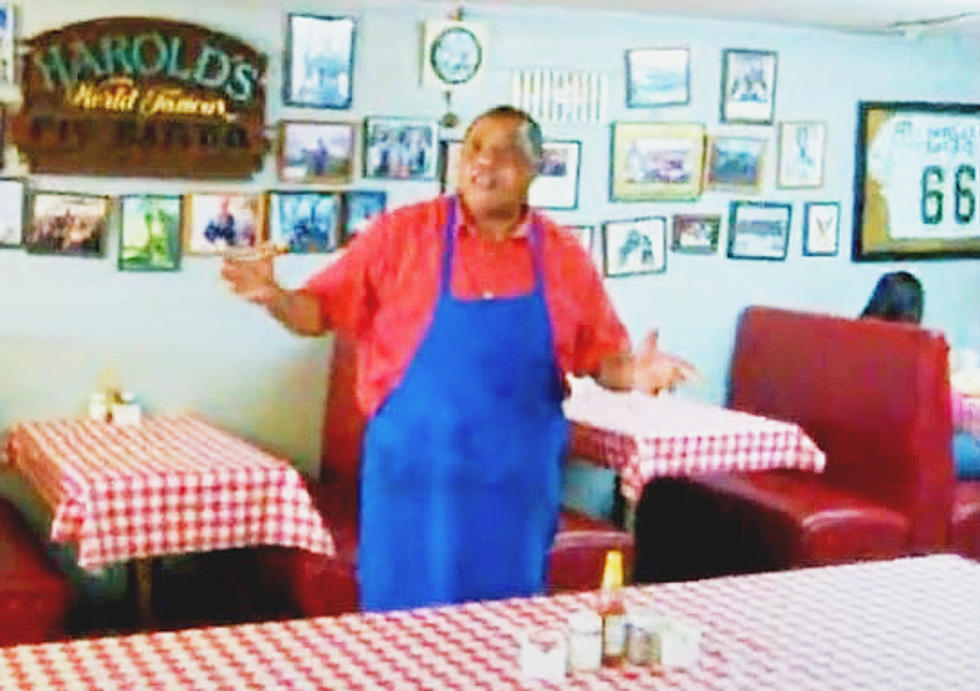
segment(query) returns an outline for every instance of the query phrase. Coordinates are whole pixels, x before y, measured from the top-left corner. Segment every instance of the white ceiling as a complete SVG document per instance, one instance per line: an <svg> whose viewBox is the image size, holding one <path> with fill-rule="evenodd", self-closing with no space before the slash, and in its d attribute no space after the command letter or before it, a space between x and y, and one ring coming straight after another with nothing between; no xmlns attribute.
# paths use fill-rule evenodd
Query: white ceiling
<svg viewBox="0 0 980 691"><path fill-rule="evenodd" d="M793 24L856 31L887 32L980 34L980 0L466 0L471 3L531 6L615 10L656 14Z"/></svg>

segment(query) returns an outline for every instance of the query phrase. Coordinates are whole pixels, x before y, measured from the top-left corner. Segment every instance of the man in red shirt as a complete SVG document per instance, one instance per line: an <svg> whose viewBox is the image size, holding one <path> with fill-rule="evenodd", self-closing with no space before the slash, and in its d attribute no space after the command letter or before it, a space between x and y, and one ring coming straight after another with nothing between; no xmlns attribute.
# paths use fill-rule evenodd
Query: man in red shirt
<svg viewBox="0 0 980 691"><path fill-rule="evenodd" d="M358 340L358 399L370 419L364 438L358 566L363 609L378 610L533 594L543 590L547 555L558 519L561 464L567 444L567 423L561 411L565 374L589 375L608 388L657 392L693 375L690 365L658 351L655 336L648 337L639 353L631 354L628 336L611 305L591 260L571 234L527 207L527 191L542 158L541 129L525 112L503 105L480 115L467 130L461 155L458 197L443 197L384 213L350 243L343 256L293 292L275 282L271 253L249 261L226 260L221 273L236 292L261 305L296 334L319 335L332 328Z"/></svg>

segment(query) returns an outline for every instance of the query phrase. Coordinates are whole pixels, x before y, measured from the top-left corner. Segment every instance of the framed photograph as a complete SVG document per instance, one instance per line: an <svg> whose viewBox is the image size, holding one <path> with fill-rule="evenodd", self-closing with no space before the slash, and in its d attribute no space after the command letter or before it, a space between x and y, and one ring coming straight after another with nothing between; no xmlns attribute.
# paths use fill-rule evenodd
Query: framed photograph
<svg viewBox="0 0 980 691"><path fill-rule="evenodd" d="M24 239L24 245L27 251L34 253L90 257L104 256L110 206L109 197L103 196L55 192L35 192L31 198L31 220Z"/></svg>
<svg viewBox="0 0 980 691"><path fill-rule="evenodd" d="M575 236L587 254L591 257L593 253L593 248L594 226L590 225L574 225L565 227Z"/></svg>
<svg viewBox="0 0 980 691"><path fill-rule="evenodd" d="M177 196L147 195L122 196L121 203L121 224L118 268L122 271L176 271L180 268L181 248L181 198Z"/></svg>
<svg viewBox="0 0 980 691"><path fill-rule="evenodd" d="M451 194L455 192L457 188L460 161L463 145L462 140L442 140L440 143L440 189L443 194Z"/></svg>
<svg viewBox="0 0 980 691"><path fill-rule="evenodd" d="M731 258L774 260L784 260L786 256L791 217L791 204L785 203L741 201L734 201L730 203L728 245L727 256Z"/></svg>
<svg viewBox="0 0 980 691"><path fill-rule="evenodd" d="M277 191L269 193L269 240L291 253L320 253L334 251L339 245L339 235L342 206L340 192Z"/></svg>
<svg viewBox="0 0 980 691"><path fill-rule="evenodd" d="M543 154L541 164L537 175L531 184L528 194L528 201L531 206L554 209L573 209L577 208L578 185L581 151L581 143L577 141L568 141L551 140L543 142Z"/></svg>
<svg viewBox="0 0 980 691"><path fill-rule="evenodd" d="M24 228L25 182L20 179L0 179L0 248L9 247L7 248L19 247L23 245Z"/></svg>
<svg viewBox="0 0 980 691"><path fill-rule="evenodd" d="M283 100L286 105L320 108L345 109L350 107L352 99L352 87L355 21L353 17L337 17L290 13L288 17L285 75Z"/></svg>
<svg viewBox="0 0 980 691"><path fill-rule="evenodd" d="M665 272L666 267L666 219L662 217L649 217L629 220L606 222L603 229L605 275L611 277L638 274Z"/></svg>
<svg viewBox="0 0 980 691"><path fill-rule="evenodd" d="M438 123L434 120L391 117L370 117L365 120L364 177L399 180L429 180L435 178L437 159Z"/></svg>
<svg viewBox="0 0 980 691"><path fill-rule="evenodd" d="M699 254L713 254L717 251L720 232L721 220L720 215L682 214L678 214L673 217L671 244L671 249L676 252Z"/></svg>
<svg viewBox="0 0 980 691"><path fill-rule="evenodd" d="M14 84L16 76L16 60L15 53L16 31L16 11L14 3L4 2L0 4L0 84Z"/></svg>
<svg viewBox="0 0 980 691"><path fill-rule="evenodd" d="M373 218L383 212L386 208L387 192L375 190L354 190L343 193L344 201L344 227L343 240L345 241L362 231L369 225Z"/></svg>
<svg viewBox="0 0 980 691"><path fill-rule="evenodd" d="M833 256L838 254L839 234L840 204L836 202L805 202L804 207L804 221L803 254L807 256Z"/></svg>
<svg viewBox="0 0 980 691"><path fill-rule="evenodd" d="M785 188L807 188L818 187L823 184L823 174L826 126L824 122L788 122L780 122L779 130L777 186Z"/></svg>
<svg viewBox="0 0 980 691"><path fill-rule="evenodd" d="M700 192L705 135L703 125L694 123L617 123L613 125L610 197L613 201L682 200L696 199Z"/></svg>
<svg viewBox="0 0 980 691"><path fill-rule="evenodd" d="M348 123L284 121L280 125L279 179L285 182L335 184L344 184L352 180L355 139L355 125Z"/></svg>
<svg viewBox="0 0 980 691"><path fill-rule="evenodd" d="M723 54L720 122L726 123L773 124L777 63L777 54L772 51L764 51L733 49L724 49Z"/></svg>
<svg viewBox="0 0 980 691"><path fill-rule="evenodd" d="M743 192L757 192L761 189L763 161L767 141L761 137L708 137L707 155L704 178L704 189L733 190Z"/></svg>
<svg viewBox="0 0 980 691"><path fill-rule="evenodd" d="M858 108L858 129L856 159L852 258L858 261L868 261L980 256L980 217L978 213L977 152L980 148L980 104L904 102L860 102Z"/></svg>
<svg viewBox="0 0 980 691"><path fill-rule="evenodd" d="M262 240L265 226L265 195L257 193L198 193L184 196L184 226L185 253L201 255L217 254L231 247L252 247Z"/></svg>
<svg viewBox="0 0 980 691"><path fill-rule="evenodd" d="M689 64L689 50L685 47L674 48L649 48L626 50L627 107L634 108L653 107L688 103L690 75Z"/></svg>

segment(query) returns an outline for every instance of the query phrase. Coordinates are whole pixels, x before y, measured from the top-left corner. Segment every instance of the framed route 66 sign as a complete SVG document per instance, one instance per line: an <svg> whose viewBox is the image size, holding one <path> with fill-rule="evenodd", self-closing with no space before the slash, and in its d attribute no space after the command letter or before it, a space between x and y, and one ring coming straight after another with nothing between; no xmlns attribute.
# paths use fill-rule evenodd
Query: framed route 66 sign
<svg viewBox="0 0 980 691"><path fill-rule="evenodd" d="M429 20L424 25L424 44L422 66L422 85L426 86L447 89L474 82L481 73L485 62L485 54L487 42L487 33L485 25L474 22L451 20Z"/></svg>

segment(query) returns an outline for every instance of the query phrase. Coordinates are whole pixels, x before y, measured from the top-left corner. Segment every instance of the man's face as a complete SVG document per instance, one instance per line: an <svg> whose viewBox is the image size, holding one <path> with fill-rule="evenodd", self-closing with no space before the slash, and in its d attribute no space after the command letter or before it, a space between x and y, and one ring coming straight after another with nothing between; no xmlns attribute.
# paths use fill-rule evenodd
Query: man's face
<svg viewBox="0 0 980 691"><path fill-rule="evenodd" d="M502 116L492 116L480 119L472 126L464 142L460 161L458 189L468 208L475 212L499 210L509 210L526 202L527 191L536 171L521 143L520 129L524 122L518 118Z"/></svg>

